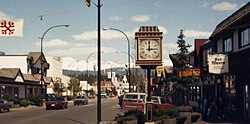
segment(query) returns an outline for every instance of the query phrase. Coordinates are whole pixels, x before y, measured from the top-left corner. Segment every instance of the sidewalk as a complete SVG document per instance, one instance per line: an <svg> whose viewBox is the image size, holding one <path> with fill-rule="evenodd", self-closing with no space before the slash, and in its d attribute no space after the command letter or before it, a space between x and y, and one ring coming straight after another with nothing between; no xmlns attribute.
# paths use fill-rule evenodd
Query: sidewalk
<svg viewBox="0 0 250 124"><path fill-rule="evenodd" d="M18 107L12 108L14 107L10 108L10 111L23 110L27 110L35 108L41 108L38 106L30 105L26 107ZM42 107L43 107L43 106L42 105Z"/></svg>

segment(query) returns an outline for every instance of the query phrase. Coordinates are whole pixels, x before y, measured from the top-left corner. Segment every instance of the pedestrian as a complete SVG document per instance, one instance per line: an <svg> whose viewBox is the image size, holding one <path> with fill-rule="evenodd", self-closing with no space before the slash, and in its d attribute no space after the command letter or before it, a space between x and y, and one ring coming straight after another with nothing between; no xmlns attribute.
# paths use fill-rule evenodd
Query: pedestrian
<svg viewBox="0 0 250 124"><path fill-rule="evenodd" d="M200 97L198 95L197 99L198 107L198 112L201 112L202 108L202 101Z"/></svg>
<svg viewBox="0 0 250 124"><path fill-rule="evenodd" d="M225 116L224 112L224 108L225 104L223 99L221 98L222 97L218 98L216 103L217 109L217 115L218 119L224 118Z"/></svg>

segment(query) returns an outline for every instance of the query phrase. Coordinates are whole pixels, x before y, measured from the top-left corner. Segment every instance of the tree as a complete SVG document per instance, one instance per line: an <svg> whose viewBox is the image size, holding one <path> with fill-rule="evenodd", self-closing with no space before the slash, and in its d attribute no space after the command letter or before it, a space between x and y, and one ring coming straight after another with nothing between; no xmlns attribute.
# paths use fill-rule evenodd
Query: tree
<svg viewBox="0 0 250 124"><path fill-rule="evenodd" d="M179 50L180 51L176 54L178 61L176 61L177 63L175 64L176 66L174 70L176 71L174 73L175 77L178 77L177 80L177 84L175 84L174 89L176 90L174 90L176 97L177 101L186 103L188 101L184 101L185 97L187 97L186 95L187 87L186 85L188 80L182 80L185 79L181 76L179 77L179 72L181 72L183 70L188 68L189 58L188 49L192 46L188 44L186 44L186 40L185 42L184 37L183 30L180 30L180 34L179 34L177 42Z"/></svg>
<svg viewBox="0 0 250 124"><path fill-rule="evenodd" d="M79 79L77 78L75 74L70 78L70 83L68 85L68 90L72 91L73 92L73 96L74 98L77 94L77 93L82 91L82 88L81 88Z"/></svg>
<svg viewBox="0 0 250 124"><path fill-rule="evenodd" d="M63 92L64 90L64 88L61 82L61 78L56 78L55 82L54 83L54 88L53 89L55 93L59 94Z"/></svg>
<svg viewBox="0 0 250 124"><path fill-rule="evenodd" d="M191 46L192 45L187 44L186 46L186 43L184 39L185 35L184 37L183 30L181 30L179 36L177 37L178 39L177 43L179 48L179 53L177 55L179 60L177 65L179 69L180 67L181 69L186 67L186 64L189 59L188 50Z"/></svg>

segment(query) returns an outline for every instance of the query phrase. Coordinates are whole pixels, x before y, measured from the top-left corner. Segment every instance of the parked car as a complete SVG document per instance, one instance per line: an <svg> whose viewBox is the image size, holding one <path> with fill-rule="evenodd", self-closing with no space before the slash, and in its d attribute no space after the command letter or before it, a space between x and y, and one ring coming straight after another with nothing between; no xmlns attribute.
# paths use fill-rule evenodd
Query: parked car
<svg viewBox="0 0 250 124"><path fill-rule="evenodd" d="M103 91L102 93L101 91L101 98L106 98L107 97L107 93Z"/></svg>
<svg viewBox="0 0 250 124"><path fill-rule="evenodd" d="M95 94L89 94L88 97L90 99L95 99Z"/></svg>
<svg viewBox="0 0 250 124"><path fill-rule="evenodd" d="M81 95L83 96L77 96L74 100L74 105L78 105L82 104L83 105L88 104L88 99L86 95Z"/></svg>
<svg viewBox="0 0 250 124"><path fill-rule="evenodd" d="M53 98L48 98L48 100L46 102L46 110L55 109L53 108L58 108L62 109L67 108L68 104L68 100L67 102L66 98L62 97L51 97Z"/></svg>
<svg viewBox="0 0 250 124"><path fill-rule="evenodd" d="M153 96L152 95L151 100L153 103L154 110L155 109L167 109L175 107L174 106L174 105L167 102L163 97L157 96Z"/></svg>
<svg viewBox="0 0 250 124"><path fill-rule="evenodd" d="M5 110L8 112L10 111L11 105L7 100L1 99L0 100L0 113L2 113L4 109Z"/></svg>
<svg viewBox="0 0 250 124"><path fill-rule="evenodd" d="M144 111L144 107L146 94L145 93L133 92L127 92L129 93L125 93L123 99L122 106L122 110L126 111L131 110L139 110Z"/></svg>

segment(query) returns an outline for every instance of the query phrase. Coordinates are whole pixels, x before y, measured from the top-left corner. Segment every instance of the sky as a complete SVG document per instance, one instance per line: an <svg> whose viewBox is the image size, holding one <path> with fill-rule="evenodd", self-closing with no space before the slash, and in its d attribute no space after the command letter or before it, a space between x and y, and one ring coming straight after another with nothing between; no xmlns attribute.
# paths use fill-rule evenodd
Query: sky
<svg viewBox="0 0 250 124"><path fill-rule="evenodd" d="M6 55L12 55L27 54L30 52L40 52L41 37L48 28L57 25L69 24L69 27L58 27L48 31L44 37L43 44L43 51L46 56L59 56L79 62L94 61L96 60L96 54L91 54L97 51L97 7L93 4L88 8L83 0L0 0L0 20L5 19L24 19L23 37L0 37L0 51L5 52ZM190 52L194 50L194 39L208 39L211 34L218 24L232 14L249 1L247 0L101 0L101 28L115 28L121 30L129 37L129 41L131 48L131 55L135 57L135 42L134 35L140 26L158 26L163 33L163 65L172 65L169 57L169 53L174 53L178 52L177 41L177 37L180 33L180 30L183 30L185 42L193 46L189 50ZM101 30L101 40L102 60L108 60L124 66L127 62L128 42L125 37L121 32L108 30L105 31ZM91 0L96 3L98 0ZM130 62L133 63L133 58Z"/></svg>

